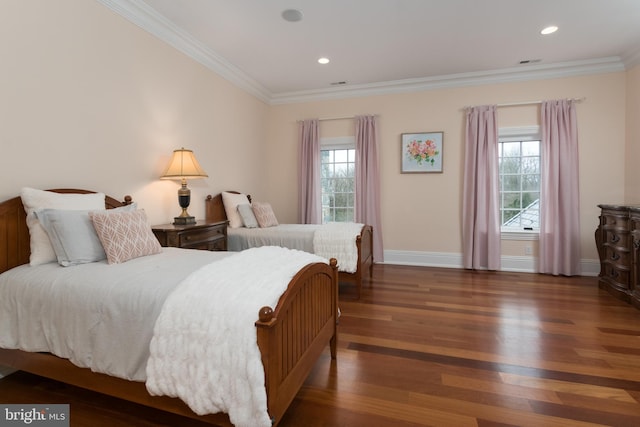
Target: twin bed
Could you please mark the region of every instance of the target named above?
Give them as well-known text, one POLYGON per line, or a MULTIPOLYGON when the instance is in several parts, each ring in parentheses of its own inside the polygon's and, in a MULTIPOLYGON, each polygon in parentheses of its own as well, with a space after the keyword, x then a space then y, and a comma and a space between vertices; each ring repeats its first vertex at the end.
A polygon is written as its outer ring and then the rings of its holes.
MULTIPOLYGON (((361 224, 279 224, 275 218, 265 227, 260 226, 248 227, 241 223, 235 224, 230 215, 234 215, 239 203, 252 203, 251 196, 235 191, 228 191, 213 196, 209 195, 206 199, 206 213, 205 217, 208 222, 231 221, 227 231, 228 241, 228 250, 235 251, 269 245, 280 246, 315 253, 325 257, 334 257, 338 260, 339 282, 349 282, 355 285, 357 298, 360 297, 363 279, 372 277, 373 259, 373 231, 371 225, 361 224), (324 245, 322 253, 313 246, 319 242, 324 245), (343 250, 343 246, 352 246, 354 251, 343 250), (326 236, 326 241, 321 241, 319 237, 321 232, 326 236), (223 196, 232 196, 226 198, 227 206, 223 196), (235 202, 231 207, 229 201, 235 202)), ((253 202, 254 206, 260 202, 253 202)))
MULTIPOLYGON (((18 197, 0 203, 0 359, 0 364, 171 412, 220 425, 277 425, 310 371, 329 343, 331 358, 336 357, 338 298, 337 262, 334 258, 327 263, 316 256, 280 248, 260 248, 234 254, 163 247, 159 252, 112 264, 109 259, 64 267, 54 262, 29 266, 31 247, 23 200, 18 197), (260 384, 258 389, 248 380, 239 386, 234 375, 224 376, 227 368, 219 368, 218 363, 230 363, 254 352, 260 368, 249 375, 260 384), (246 408, 241 401, 228 408, 201 402, 211 395, 222 401, 229 399, 221 391, 248 385, 252 386, 232 399, 241 399, 249 395, 258 403, 246 408), (232 321, 249 325, 243 347, 231 347, 219 330, 225 330, 232 321), (186 387, 202 394, 194 399, 184 396, 186 387), (189 335, 178 337, 175 332, 180 322, 189 335), (265 306, 249 297, 254 294, 264 295, 265 306), (210 293, 210 282, 222 287, 219 294, 210 293), (197 314, 194 307, 201 306, 210 316, 197 314), (237 268, 248 263, 256 264, 252 269, 237 268), (219 323, 199 324, 210 317, 219 323), (187 304, 185 314, 175 308, 187 304), (192 359, 193 354, 204 354, 204 358, 192 359), (265 292, 273 284, 280 289, 265 292), (182 366, 178 360, 188 360, 188 366, 182 366), (223 349, 221 355, 212 351, 217 348, 223 349), (251 289, 253 282, 263 286, 251 289)), ((106 209, 118 208, 131 202, 129 197, 124 203, 105 196, 106 209)), ((57 194, 96 194, 86 190, 49 190, 57 194)))

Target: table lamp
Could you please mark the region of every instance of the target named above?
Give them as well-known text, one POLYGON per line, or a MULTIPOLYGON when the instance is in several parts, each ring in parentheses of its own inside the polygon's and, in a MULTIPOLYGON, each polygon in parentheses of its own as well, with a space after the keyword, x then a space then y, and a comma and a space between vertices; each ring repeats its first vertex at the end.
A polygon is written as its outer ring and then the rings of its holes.
POLYGON ((187 186, 186 182, 187 178, 191 179, 208 177, 199 164, 194 155, 192 150, 181 148, 174 151, 168 167, 160 179, 181 179, 182 184, 178 192, 178 200, 182 211, 179 216, 174 218, 173 225, 181 225, 196 224, 196 219, 188 214, 187 209, 190 204, 190 190, 187 186))

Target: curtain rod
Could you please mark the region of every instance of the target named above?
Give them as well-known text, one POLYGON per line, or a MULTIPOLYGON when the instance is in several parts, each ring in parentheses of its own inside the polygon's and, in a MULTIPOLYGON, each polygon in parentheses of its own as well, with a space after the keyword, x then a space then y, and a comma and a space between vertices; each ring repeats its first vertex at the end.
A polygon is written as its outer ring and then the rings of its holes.
POLYGON ((355 116, 343 116, 339 117, 331 117, 319 118, 318 121, 325 121, 342 120, 355 119, 355 116))
MULTIPOLYGON (((358 116, 340 116, 336 117, 329 117, 319 118, 316 120, 321 121, 325 121, 344 120, 351 120, 356 118, 358 116)), ((377 116, 379 115, 375 114, 374 114, 370 116, 378 117, 377 116)))
MULTIPOLYGON (((540 104, 544 101, 539 100, 537 101, 528 101, 520 102, 506 103, 496 104, 497 107, 505 107, 520 106, 533 105, 540 104)), ((571 98, 568 100, 572 101, 577 102, 582 102, 587 99, 584 97, 580 97, 582 98, 571 98)), ((465 109, 472 108, 472 106, 466 106, 462 109, 465 109)))

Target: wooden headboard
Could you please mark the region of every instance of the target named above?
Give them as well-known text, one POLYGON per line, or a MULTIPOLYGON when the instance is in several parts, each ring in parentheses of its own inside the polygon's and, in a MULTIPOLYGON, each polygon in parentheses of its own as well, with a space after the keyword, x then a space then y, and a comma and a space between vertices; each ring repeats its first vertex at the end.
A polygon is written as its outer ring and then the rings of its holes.
MULTIPOLYGON (((221 193, 214 196, 210 195, 207 196, 205 202, 205 220, 208 222, 214 222, 227 221, 228 219, 225 211, 221 193)), ((226 191, 234 194, 241 194, 240 192, 236 191, 226 191)), ((251 196, 247 195, 250 203, 251 201, 251 196)))
MULTIPOLYGON (((15 267, 29 262, 30 250, 30 240, 29 231, 26 222, 26 214, 20 197, 15 197, 0 203, 0 273, 15 267)), ((130 204, 132 200, 131 196, 126 196, 123 203, 109 196, 105 196, 105 208, 109 209, 130 204)), ((47 191, 59 193, 69 193, 86 194, 95 193, 95 191, 76 189, 52 189, 47 191)))

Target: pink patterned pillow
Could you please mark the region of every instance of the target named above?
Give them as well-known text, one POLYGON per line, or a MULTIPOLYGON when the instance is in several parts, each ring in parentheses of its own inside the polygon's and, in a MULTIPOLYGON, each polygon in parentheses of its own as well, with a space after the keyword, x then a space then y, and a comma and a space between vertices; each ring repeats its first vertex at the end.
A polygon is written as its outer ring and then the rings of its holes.
POLYGON ((279 225, 277 220, 270 204, 265 202, 252 202, 252 209, 258 223, 261 228, 269 227, 279 225))
POLYGON ((137 211, 112 213, 106 212, 90 212, 89 214, 99 239, 107 256, 107 260, 109 264, 123 263, 134 258, 155 254, 161 252, 161 246, 154 235, 148 222, 144 210, 135 210, 137 211))

